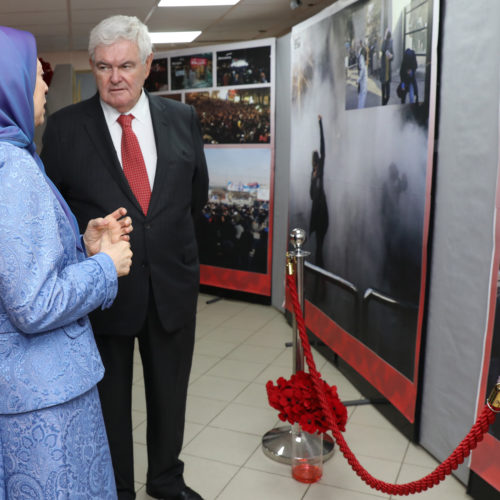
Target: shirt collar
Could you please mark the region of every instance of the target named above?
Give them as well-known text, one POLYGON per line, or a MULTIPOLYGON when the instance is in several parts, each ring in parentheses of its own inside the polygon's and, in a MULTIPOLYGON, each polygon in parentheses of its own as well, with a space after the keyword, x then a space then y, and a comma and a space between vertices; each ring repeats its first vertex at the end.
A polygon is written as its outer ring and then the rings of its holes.
MULTIPOLYGON (((142 90, 141 94, 137 102, 134 107, 125 114, 133 114, 135 119, 141 122, 146 123, 149 110, 149 101, 144 90, 142 90)), ((101 99, 100 98, 100 103, 102 107, 105 117, 108 126, 115 123, 121 113, 101 99)))

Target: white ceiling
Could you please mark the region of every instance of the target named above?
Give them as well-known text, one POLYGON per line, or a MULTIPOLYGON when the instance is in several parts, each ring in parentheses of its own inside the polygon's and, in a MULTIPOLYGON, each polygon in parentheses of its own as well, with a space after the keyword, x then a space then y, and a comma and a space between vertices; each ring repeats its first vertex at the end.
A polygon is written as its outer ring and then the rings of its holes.
POLYGON ((180 8, 157 8, 158 0, 0 0, 0 24, 32 32, 36 36, 39 52, 70 51, 87 50, 88 36, 90 29, 104 18, 116 14, 134 15, 147 24, 150 31, 178 31, 201 30, 202 34, 192 44, 156 45, 156 50, 163 50, 280 36, 289 32, 292 26, 313 15, 337 0, 302 0, 302 6, 292 10, 290 6, 290 0, 242 0, 234 6, 180 8))

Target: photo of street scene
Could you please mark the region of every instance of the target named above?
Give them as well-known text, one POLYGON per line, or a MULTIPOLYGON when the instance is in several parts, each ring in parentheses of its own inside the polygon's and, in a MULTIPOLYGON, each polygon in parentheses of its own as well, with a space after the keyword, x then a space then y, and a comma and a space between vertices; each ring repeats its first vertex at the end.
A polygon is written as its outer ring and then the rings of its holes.
POLYGON ((345 10, 344 62, 346 77, 346 109, 355 109, 392 104, 420 103, 426 99, 426 82, 430 58, 430 18, 431 14, 429 1, 397 0, 390 2, 384 0, 373 0, 367 3, 358 4, 345 10))

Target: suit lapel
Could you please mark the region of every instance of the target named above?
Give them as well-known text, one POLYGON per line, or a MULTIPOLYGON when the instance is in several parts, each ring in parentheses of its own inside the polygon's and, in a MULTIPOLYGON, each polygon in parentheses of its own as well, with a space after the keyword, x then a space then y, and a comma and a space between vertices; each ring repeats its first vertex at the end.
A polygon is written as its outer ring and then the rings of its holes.
POLYGON ((165 192, 164 187, 167 180, 168 170, 168 165, 170 138, 170 128, 165 111, 161 107, 161 101, 152 98, 148 95, 150 110, 154 132, 157 152, 157 162, 155 176, 148 214, 151 215, 164 204, 164 200, 165 192))
POLYGON ((84 122, 84 127, 95 149, 101 158, 104 165, 128 198, 137 208, 142 213, 141 207, 132 191, 124 174, 113 144, 100 103, 98 93, 89 102, 90 104, 87 109, 87 113, 84 122))

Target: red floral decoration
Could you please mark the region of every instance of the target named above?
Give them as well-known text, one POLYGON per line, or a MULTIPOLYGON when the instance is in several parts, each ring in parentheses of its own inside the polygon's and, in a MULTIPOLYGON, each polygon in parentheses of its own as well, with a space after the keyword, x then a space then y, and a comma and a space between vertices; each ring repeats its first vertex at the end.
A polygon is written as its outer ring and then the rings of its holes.
MULTIPOLYGON (((320 401, 314 388, 310 374, 303 371, 299 371, 292 375, 290 381, 280 377, 275 385, 269 380, 266 385, 269 402, 271 406, 279 411, 279 418, 283 421, 287 421, 291 424, 299 423, 303 430, 312 433, 323 433, 329 430, 326 418, 323 414, 320 401)), ((344 431, 347 418, 347 410, 338 397, 336 386, 329 386, 325 381, 321 379, 329 408, 332 408, 339 430, 344 431)))

